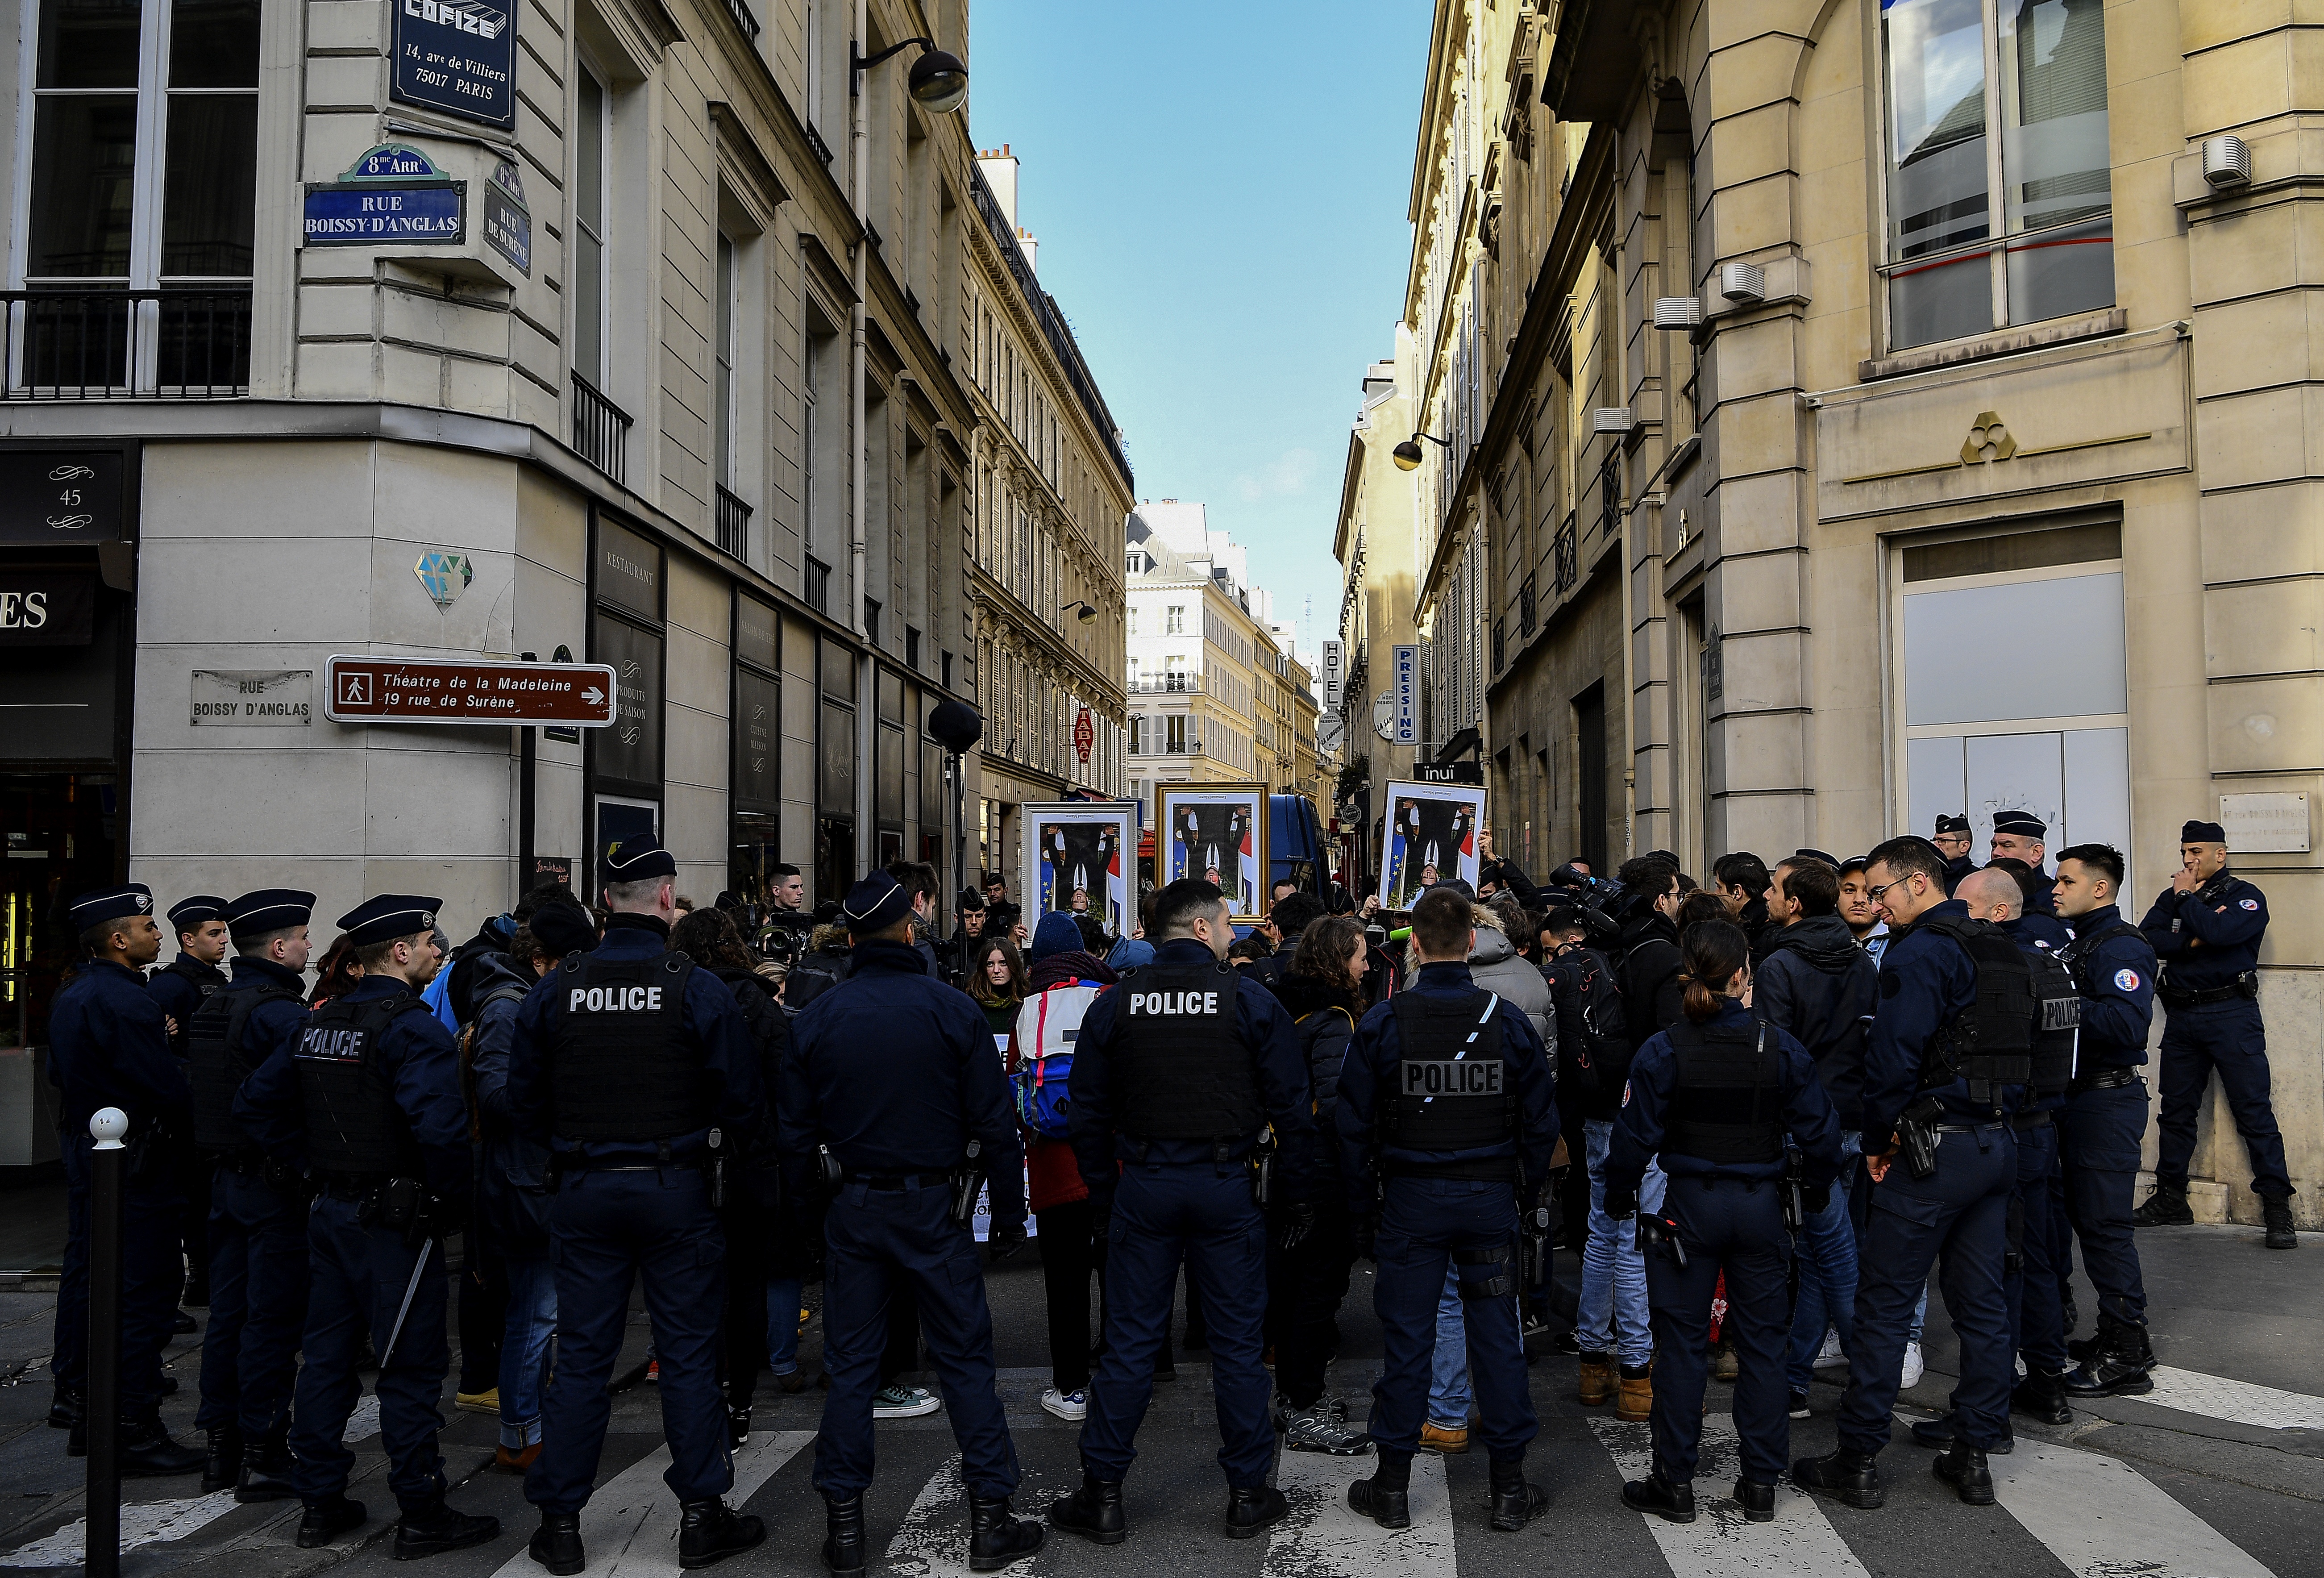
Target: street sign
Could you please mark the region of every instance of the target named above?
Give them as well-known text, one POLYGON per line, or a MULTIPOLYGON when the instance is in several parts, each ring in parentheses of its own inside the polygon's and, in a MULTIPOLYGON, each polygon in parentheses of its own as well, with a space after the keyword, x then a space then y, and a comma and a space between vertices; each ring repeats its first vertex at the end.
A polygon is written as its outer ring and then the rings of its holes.
POLYGON ((335 655, 327 659, 326 717, 337 723, 388 722, 456 724, 608 726, 615 717, 615 669, 605 664, 544 664, 508 661, 335 655))
POLYGON ((1321 718, 1318 724, 1317 745, 1322 752, 1327 754, 1338 752, 1345 743, 1345 727, 1343 719, 1334 712, 1321 718))
POLYGON ((1345 677, 1345 650, 1343 641, 1334 638, 1325 640, 1322 645, 1323 708, 1328 712, 1341 707, 1345 677))
POLYGON ((1419 739, 1418 713, 1418 647, 1415 645, 1397 645, 1393 648, 1391 679, 1394 713, 1392 743, 1403 745, 1416 744, 1419 739))

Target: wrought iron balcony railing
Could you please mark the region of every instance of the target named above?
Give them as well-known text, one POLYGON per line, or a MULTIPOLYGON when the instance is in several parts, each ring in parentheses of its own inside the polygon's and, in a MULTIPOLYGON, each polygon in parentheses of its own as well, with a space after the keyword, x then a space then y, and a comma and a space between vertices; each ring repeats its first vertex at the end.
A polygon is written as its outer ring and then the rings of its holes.
POLYGON ((137 291, 101 288, 35 289, 2 292, 6 397, 11 400, 221 399, 248 393, 252 298, 249 285, 137 291))
POLYGON ((574 448, 586 459, 617 484, 624 484, 626 438, 633 420, 576 371, 570 375, 574 396, 574 448))

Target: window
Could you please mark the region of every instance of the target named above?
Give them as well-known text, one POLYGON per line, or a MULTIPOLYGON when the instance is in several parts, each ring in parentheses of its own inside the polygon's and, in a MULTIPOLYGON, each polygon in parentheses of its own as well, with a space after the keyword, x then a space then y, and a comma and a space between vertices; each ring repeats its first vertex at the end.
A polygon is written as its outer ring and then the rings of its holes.
POLYGON ((805 600, 818 612, 828 613, 828 595, 829 568, 810 555, 805 558, 805 600))
POLYGON ((1892 350, 2110 306, 2115 300, 2102 0, 1891 0, 1882 10, 1888 148, 1888 305, 1892 350), (1988 142, 1995 126, 2001 132, 1997 154, 1988 142))
POLYGON ((1134 604, 1127 608, 1128 634, 1133 636, 1139 634, 1139 609, 1134 604))
POLYGON ((1187 748, 1186 716, 1183 715, 1175 715, 1166 717, 1166 752, 1170 753, 1185 753, 1187 748))
POLYGON ((863 601, 863 623, 867 638, 871 643, 877 645, 881 641, 881 619, 882 605, 876 600, 867 597, 863 601))
POLYGON ((1166 611, 1165 634, 1175 635, 1185 633, 1185 609, 1183 605, 1168 605, 1166 611))
POLYGON ((1130 718, 1130 749, 1131 754, 1143 754, 1147 748, 1147 719, 1144 715, 1132 714, 1130 718))
POLYGON ((603 81, 584 63, 577 71, 575 147, 575 236, 572 272, 574 311, 572 369, 603 392, 609 379, 605 349, 607 298, 605 232, 606 174, 610 97, 603 81))
POLYGON ((735 329, 737 281, 734 242, 722 231, 717 235, 714 347, 714 478, 720 486, 733 487, 735 442, 734 365, 736 350, 735 329))

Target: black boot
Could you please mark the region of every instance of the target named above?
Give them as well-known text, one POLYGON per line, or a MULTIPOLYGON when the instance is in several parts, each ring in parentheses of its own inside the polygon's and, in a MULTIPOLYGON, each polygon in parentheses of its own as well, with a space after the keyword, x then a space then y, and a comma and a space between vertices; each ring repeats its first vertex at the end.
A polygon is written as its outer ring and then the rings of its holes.
POLYGON ((1962 1502, 1974 1506, 1990 1506, 1996 1498, 1986 1453, 1958 1440, 1932 1463, 1935 1476, 1953 1486, 1962 1502))
POLYGON ((300 1548, 309 1549, 325 1546, 344 1534, 363 1525, 366 1517, 364 1506, 340 1494, 318 1500, 306 1500, 294 1541, 300 1548))
POLYGON ((54 1388, 48 1422, 51 1427, 70 1430, 78 1426, 85 1416, 86 1407, 86 1394, 84 1389, 58 1382, 54 1388))
MULTIPOLYGON (((1917 1444, 1940 1451, 1948 1450, 1954 1444, 1957 1434, 1955 1415, 1948 1414, 1933 1419, 1920 1421, 1911 1425, 1910 1433, 1917 1444)), ((2006 1454, 2014 1451, 2014 1435, 2006 1435, 1987 1451, 1999 1454, 2006 1454)))
POLYGON ((2265 1230, 2264 1243, 2269 1249, 2291 1250, 2298 1248, 2298 1238, 2288 1197, 2263 1196, 2263 1218, 2265 1230))
POLYGON ((821 1552, 823 1564, 837 1578, 845 1578, 863 1573, 865 1566, 865 1539, 862 1500, 860 1493, 844 1499, 826 1497, 827 1535, 821 1552))
POLYGON ((528 1550, 533 1559, 557 1578, 568 1578, 584 1571, 586 1564, 577 1513, 542 1510, 540 1527, 530 1540, 528 1550))
POLYGON ((234 1424, 211 1427, 206 1433, 206 1458, 202 1472, 201 1490, 206 1494, 230 1488, 237 1482, 244 1453, 244 1444, 239 1427, 234 1424))
POLYGON ((1372 1478, 1352 1481, 1348 1489, 1348 1504, 1355 1512, 1370 1517, 1380 1528, 1399 1529, 1410 1527, 1408 1490, 1412 1453, 1397 1452, 1383 1445, 1379 1449, 1379 1463, 1372 1478))
POLYGON ((679 1565, 683 1569, 704 1568, 758 1546, 765 1537, 765 1526, 759 1517, 736 1513, 716 1497, 681 1503, 679 1565))
POLYGON ((1493 1460, 1489 1464, 1489 1527, 1499 1532, 1517 1532, 1546 1508, 1547 1498, 1545 1490, 1526 1481, 1522 1458, 1508 1461, 1493 1460))
POLYGON ((468 1515, 453 1509, 440 1498, 427 1507, 402 1510, 399 1520, 392 1554, 395 1560, 417 1559, 487 1543, 499 1536, 500 1525, 497 1518, 487 1515, 468 1515))
POLYGON ((2061 1376, 2055 1373, 2029 1370, 2027 1377, 2012 1390, 2011 1410, 2052 1426, 2061 1426, 2070 1423, 2072 1416, 2067 1401, 2061 1376))
POLYGON ((1038 1551, 1047 1532, 1037 1521, 1014 1518, 1009 1498, 987 1500, 970 1494, 971 1524, 970 1567, 973 1572, 994 1572, 1038 1551))
POLYGON ((1850 1506, 1864 1509, 1877 1509, 1886 1502, 1875 1455, 1842 1446, 1824 1457, 1797 1460, 1793 1466, 1794 1483, 1803 1490, 1824 1491, 1850 1506))
POLYGON ((1741 1508, 1748 1522, 1770 1522, 1774 1519, 1775 1486, 1771 1483, 1760 1483, 1739 1478, 1735 1486, 1734 1498, 1741 1508))
POLYGON ((1085 1470, 1083 1485, 1072 1495, 1052 1501, 1047 1512, 1048 1523, 1056 1527, 1079 1534, 1100 1545, 1118 1545, 1126 1538, 1127 1529, 1120 1481, 1103 1481, 1085 1470))
POLYGON ((203 1470, 208 1453, 203 1451, 179 1444, 167 1434, 156 1414, 139 1420, 124 1419, 120 1424, 116 1443, 116 1461, 121 1477, 174 1477, 203 1470))
POLYGON ((287 1444, 288 1420, 275 1424, 264 1437, 245 1446, 235 1497, 237 1503, 255 1503, 285 1499, 297 1494, 293 1478, 296 1462, 287 1444))
POLYGON ((1227 1537, 1241 1539, 1254 1536, 1287 1514, 1287 1500, 1281 1491, 1262 1483, 1255 1487, 1231 1487, 1224 1529, 1227 1537))
POLYGON ((2158 1178, 2147 1200, 2133 1212, 2132 1220, 2135 1227, 2148 1227, 2191 1224, 2194 1220, 2188 1200, 2188 1186, 2183 1180, 2174 1184, 2158 1178))
POLYGON ((1656 1515, 1674 1523, 1692 1524, 1697 1516, 1691 1483, 1676 1483, 1666 1479, 1658 1462, 1644 1481, 1625 1482, 1622 1492, 1623 1502, 1635 1510, 1656 1515))
POLYGON ((2062 1389, 2070 1398, 2083 1398, 2144 1394, 2152 1391, 2153 1384, 2149 1372, 2154 1361, 2145 1326, 2125 1322, 2101 1309, 2098 1319, 2098 1333, 2079 1369, 2062 1379, 2062 1389))

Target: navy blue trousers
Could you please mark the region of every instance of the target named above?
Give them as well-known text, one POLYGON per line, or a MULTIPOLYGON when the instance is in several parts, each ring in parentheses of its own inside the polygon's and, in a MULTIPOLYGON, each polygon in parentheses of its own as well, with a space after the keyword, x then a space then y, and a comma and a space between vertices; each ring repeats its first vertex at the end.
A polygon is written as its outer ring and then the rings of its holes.
POLYGON ((2013 1352, 2023 1354, 2030 1370, 2057 1375, 2068 1368, 2060 1279, 2055 1264, 2052 1186, 2058 1163, 2058 1130, 2051 1124, 2016 1131, 2017 1163, 2015 1198, 2022 1214, 2019 1269, 2006 1273, 2006 1293, 2010 1316, 2013 1352))
POLYGON ((1740 1370, 1732 1398, 1744 1480, 1772 1485, 1788 1463, 1789 1426, 1785 1355, 1792 1319, 1787 1269, 1791 1252, 1776 1184, 1673 1175, 1665 1193, 1665 1212, 1679 1223, 1689 1264, 1683 1271, 1661 1245, 1646 1249, 1645 1259, 1655 1351, 1652 1435, 1656 1460, 1671 1482, 1692 1482, 1697 1464, 1708 1372, 1711 1306, 1721 1270, 1725 1271, 1728 1308, 1723 1329, 1735 1342, 1740 1370))
POLYGON ((2081 1245, 2082 1263, 2104 1312, 2129 1324, 2144 1324, 2145 1298, 2132 1218, 2143 1138, 2149 1112, 2149 1093, 2143 1078, 2128 1085, 2072 1094, 2056 1118, 2069 1219, 2081 1245))
POLYGON ((1116 1186, 1107 1240, 1104 1295, 1106 1348, 1092 1382, 1079 1449, 1086 1471, 1102 1481, 1122 1481, 1135 1456, 1134 1438, 1152 1397, 1154 1367, 1167 1343, 1176 1283, 1182 1261, 1189 1271, 1189 1303, 1198 1298, 1208 1330, 1216 1414, 1222 1443, 1218 1458, 1231 1489, 1265 1485, 1276 1446, 1269 1409, 1270 1381, 1262 1363, 1267 1233, 1262 1213, 1251 1197, 1248 1171, 1239 1160, 1222 1169, 1206 1161, 1194 1164, 1129 1164, 1116 1186))
POLYGON ((1436 1315, 1450 1264, 1464 1285, 1508 1276, 1512 1296, 1462 1298, 1470 1371, 1489 1454, 1494 1461, 1521 1461, 1538 1427, 1528 1384, 1515 1291, 1517 1218, 1514 1186, 1508 1183, 1410 1177, 1388 1179, 1376 1242, 1375 1308, 1382 1325, 1383 1359, 1368 1433, 1386 1451, 1409 1454, 1416 1449, 1426 1407, 1437 1330, 1436 1315), (1455 1250, 1496 1250, 1507 1258, 1500 1263, 1457 1263, 1455 1250))
POLYGON ((257 1437, 287 1417, 309 1293, 308 1210, 305 1199, 271 1187, 259 1177, 218 1167, 212 1181, 208 1229, 210 1300, 201 1351, 200 1402, 195 1423, 199 1429, 237 1426, 246 1437, 257 1437))
POLYGON ((441 1500, 446 1484, 437 1437, 444 1424, 437 1407, 448 1365, 446 1316, 449 1276, 441 1246, 429 1241, 417 1250, 407 1245, 402 1232, 360 1223, 357 1203, 327 1195, 314 1201, 307 1219, 309 1278, 302 1366, 297 1379, 290 1443, 297 1461, 296 1483, 302 1500, 313 1502, 345 1491, 355 1456, 342 1438, 362 1389, 356 1362, 366 1333, 387 1360, 375 1379, 382 1444, 390 1463, 389 1482, 401 1509, 422 1509, 441 1500), (385 1352, 416 1263, 423 1251, 429 1261, 392 1354, 385 1352))
POLYGON ((1937 1170, 1926 1179, 1913 1179, 1900 1156, 1871 1194, 1859 1271, 1850 1380, 1839 1415, 1840 1444, 1869 1454, 1887 1445, 1912 1315, 1933 1264, 1937 1269, 1946 1309, 1960 1342, 1961 1374, 1952 1398, 1960 1439, 1986 1450, 2006 1435, 2014 1370, 2004 1277, 2008 1208, 2017 1175, 2015 1138, 2006 1123, 1939 1137, 1937 1170))
MULTIPOLYGON (((123 1192, 123 1280, 119 1336, 119 1411, 124 1418, 143 1418, 159 1408, 162 1353, 171 1340, 183 1272, 178 1238, 183 1204, 173 1171, 157 1145, 150 1151, 132 1151, 147 1158, 124 1177, 123 1192)), ((87 1388, 88 1351, 89 1168, 93 1140, 68 1133, 61 1139, 61 1157, 68 1186, 68 1236, 56 1311, 51 1370, 60 1384, 78 1389, 87 1388)))
POLYGON ((2214 1069, 2219 1076, 2237 1130, 2247 1148, 2255 1193, 2282 1198, 2291 1195, 2283 1143, 2270 1099, 2271 1082, 2263 1016, 2255 1001, 2239 997, 2220 1002, 2184 1008, 2165 1007, 2166 1022, 2159 1050, 2161 1062, 2160 1148, 2155 1174, 2157 1180, 2184 1186, 2197 1139, 2198 1114, 2214 1069))
POLYGON ((945 1401, 949 1422, 962 1453, 962 1478, 973 1495, 988 1500, 1011 1496, 1019 1482, 1019 1469, 996 1388, 992 1321, 973 1232, 951 1223, 949 1190, 943 1186, 879 1189, 850 1181, 826 1213, 825 1367, 832 1380, 821 1421, 814 1481, 825 1496, 845 1500, 869 1488, 875 1466, 873 1402, 881 1385, 893 1299, 912 1302, 945 1401))
POLYGON ((682 1502, 721 1497, 733 1484, 731 1455, 718 1377, 718 1335, 725 1293, 724 1234, 697 1167, 587 1171, 564 1177, 550 1209, 550 1255, 557 1287, 557 1368, 542 1414, 543 1450, 528 1473, 525 1495, 546 1512, 579 1512, 590 1498, 610 1415, 609 1383, 622 1348, 632 1281, 641 1278, 659 1377, 659 1394, 671 1462, 663 1479, 682 1502))

